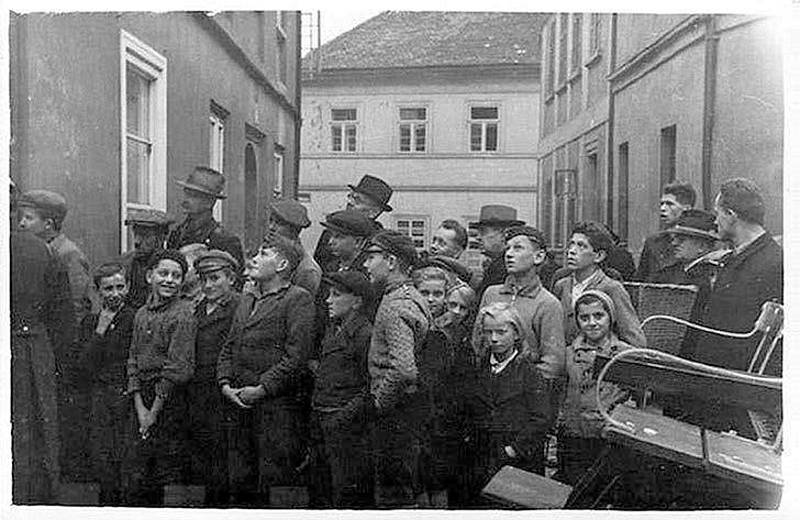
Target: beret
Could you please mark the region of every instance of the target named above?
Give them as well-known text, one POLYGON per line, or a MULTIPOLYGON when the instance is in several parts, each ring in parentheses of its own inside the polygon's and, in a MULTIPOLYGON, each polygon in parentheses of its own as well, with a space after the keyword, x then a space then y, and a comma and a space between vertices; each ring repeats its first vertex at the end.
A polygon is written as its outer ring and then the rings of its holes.
POLYGON ((369 237, 375 232, 375 226, 372 220, 356 210, 347 209, 332 213, 326 216, 325 222, 321 222, 322 226, 333 231, 346 235, 358 237, 369 237))
POLYGON ((126 225, 133 225, 151 227, 168 227, 171 221, 167 214, 164 212, 156 209, 142 208, 130 208, 128 210, 126 219, 124 223, 126 225))
POLYGON ((239 263, 232 255, 225 251, 215 249, 201 252, 194 261, 193 265, 196 272, 201 273, 208 273, 228 267, 235 272, 239 270, 239 263))
POLYGON ((392 230, 385 230, 374 235, 365 250, 366 253, 375 252, 385 252, 403 259, 410 265, 415 265, 418 260, 418 255, 416 250, 410 237, 398 231, 392 230))
POLYGON ((281 220, 296 228, 305 228, 310 227, 311 223, 308 217, 306 207, 301 203, 292 199, 283 199, 272 203, 270 207, 272 214, 276 216, 281 220))
POLYGON ((64 219, 67 213, 67 204, 65 198, 61 195, 52 191, 38 189, 25 192, 19 198, 17 202, 19 207, 33 207, 40 211, 44 214, 44 218, 51 218, 60 222, 64 219))
POLYGON ((524 225, 522 226, 515 226, 505 230, 504 238, 507 241, 517 236, 526 236, 532 241, 538 244, 541 249, 547 249, 547 243, 544 234, 539 230, 530 226, 524 225))
POLYGON ((322 279, 325 283, 336 286, 343 289, 349 293, 366 298, 369 297, 371 290, 371 284, 365 275, 359 271, 351 270, 347 271, 332 272, 325 274, 322 279))

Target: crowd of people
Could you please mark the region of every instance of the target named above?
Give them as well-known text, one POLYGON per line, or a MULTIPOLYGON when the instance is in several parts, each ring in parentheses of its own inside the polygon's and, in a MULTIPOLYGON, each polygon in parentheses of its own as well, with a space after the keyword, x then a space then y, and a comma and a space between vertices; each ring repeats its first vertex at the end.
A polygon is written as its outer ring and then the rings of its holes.
MULTIPOLYGON (((298 237, 312 224, 302 203, 286 199, 272 202, 263 244, 245 258, 240 239, 212 218, 213 207, 224 195, 224 175, 199 166, 182 182, 184 219, 176 225, 158 210, 130 210, 125 222, 133 236, 134 250, 91 268, 83 252, 61 232, 68 208, 62 195, 38 189, 12 195, 11 271, 13 496, 14 503, 55 503, 60 482, 97 482, 101 505, 163 505, 170 485, 203 486, 203 505, 218 507, 278 507, 292 505, 301 489, 310 508, 485 507, 480 490, 503 465, 543 474, 554 463, 547 454, 557 445, 554 478, 573 485, 585 474, 606 444, 601 434, 604 423, 595 396, 594 357, 646 346, 647 339, 623 281, 697 285, 700 290, 691 319, 709 327, 737 332, 750 330, 764 301, 782 301, 782 250, 763 227, 765 207, 758 185, 743 178, 722 183, 712 212, 696 209, 692 185, 676 183, 665 186, 660 203, 661 230, 646 240, 638 267, 612 230, 600 222, 586 221, 574 225, 560 266, 543 232, 518 219, 516 209, 499 204, 482 206, 476 225, 486 260, 483 272, 474 272, 462 262, 469 232, 456 220, 446 219, 433 233, 429 250, 420 253, 407 235, 383 228, 377 218, 391 210, 392 187, 370 174, 349 186, 343 208, 326 216, 315 252, 305 251, 298 237)), ((704 363, 745 371, 755 345, 742 340, 690 334, 685 338, 680 355, 704 363)), ((681 418, 752 437, 746 410, 670 401, 670 409, 681 418)), ((629 393, 617 384, 603 383, 601 402, 608 409, 629 399, 629 393)), ((780 360, 768 370, 780 375, 780 360)))

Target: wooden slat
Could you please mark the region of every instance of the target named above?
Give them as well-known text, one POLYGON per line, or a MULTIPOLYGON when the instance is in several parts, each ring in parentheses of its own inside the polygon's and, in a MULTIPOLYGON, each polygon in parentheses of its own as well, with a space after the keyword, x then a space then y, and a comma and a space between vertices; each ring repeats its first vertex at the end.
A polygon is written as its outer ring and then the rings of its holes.
POLYGON ((513 508, 536 509, 554 509, 563 507, 572 490, 571 486, 556 481, 537 474, 528 472, 511 466, 504 466, 483 489, 482 494, 492 500, 513 508))

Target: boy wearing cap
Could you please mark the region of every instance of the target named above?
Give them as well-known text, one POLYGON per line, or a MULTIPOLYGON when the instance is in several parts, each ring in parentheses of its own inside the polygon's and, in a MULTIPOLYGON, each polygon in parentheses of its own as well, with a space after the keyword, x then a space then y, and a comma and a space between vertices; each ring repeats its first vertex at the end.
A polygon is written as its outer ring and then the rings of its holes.
POLYGON ((271 206, 268 223, 268 234, 276 234, 293 241, 302 252, 302 257, 292 276, 291 283, 307 290, 312 296, 316 296, 319 290, 322 274, 322 270, 320 266, 302 245, 299 238, 300 232, 311 225, 305 206, 297 201, 289 199, 275 201, 271 206))
POLYGON ((206 245, 208 249, 218 249, 226 251, 230 254, 242 265, 243 259, 242 245, 238 237, 232 234, 213 218, 212 210, 217 200, 228 198, 223 192, 225 179, 222 173, 204 166, 197 166, 185 182, 180 180, 176 183, 183 187, 183 200, 180 206, 186 215, 185 219, 169 233, 167 240, 167 248, 178 249, 191 243, 201 243, 206 245))
POLYGON ((374 227, 372 221, 362 214, 352 209, 348 209, 334 212, 326 216, 326 220, 320 223, 329 235, 329 248, 332 258, 326 267, 328 272, 352 270, 364 271, 364 256, 361 252, 365 243, 374 233, 374 227))
POLYGON ((297 470, 305 456, 307 410, 302 391, 314 321, 313 299, 307 291, 290 283, 291 273, 301 257, 293 242, 278 236, 262 244, 258 252, 248 263, 244 273, 254 282, 253 290, 243 294, 226 340, 220 352, 217 367, 217 380, 226 401, 226 414, 231 425, 228 447, 232 500, 238 504, 278 505, 269 494, 271 486, 297 486, 297 470))
POLYGON ((234 290, 238 279, 239 263, 228 252, 219 250, 201 252, 194 262, 194 268, 198 276, 202 297, 195 307, 195 317, 197 321, 195 373, 187 388, 188 405, 189 451, 191 455, 189 482, 196 485, 204 485, 206 489, 206 505, 222 505, 226 503, 227 483, 227 458, 223 407, 224 401, 217 384, 216 371, 219 352, 226 338, 241 296, 234 290))
POLYGON ((418 358, 425 341, 432 319, 425 300, 411 283, 409 272, 417 260, 417 253, 409 237, 393 230, 387 230, 374 235, 365 251, 367 256, 364 264, 376 294, 382 295, 375 319, 368 357, 371 396, 367 407, 373 408, 376 415, 373 437, 376 469, 376 502, 379 507, 407 506, 416 504, 416 497, 422 490, 418 468, 424 435, 421 430, 429 410, 426 393, 420 390, 418 358))
POLYGON ((578 333, 574 312, 574 303, 583 291, 590 289, 596 289, 604 292, 610 296, 615 306, 619 331, 619 339, 633 346, 642 348, 646 346, 646 340, 638 317, 627 292, 622 283, 607 276, 601 266, 613 244, 612 240, 601 224, 593 221, 584 221, 576 224, 573 228, 566 256, 566 266, 572 273, 556 282, 552 293, 560 300, 564 313, 564 328, 567 343, 571 343, 578 333))
POLYGON ((149 293, 149 285, 146 279, 146 273, 150 257, 155 251, 163 248, 169 229, 170 222, 167 214, 160 210, 132 208, 128 210, 125 225, 130 227, 133 237, 134 249, 126 253, 120 258, 120 262, 126 267, 126 275, 129 289, 127 299, 130 305, 135 309, 141 307, 145 302, 149 293))
POLYGON ((367 359, 372 330, 366 307, 371 291, 368 279, 360 271, 345 271, 327 274, 324 279, 329 288, 327 303, 330 322, 323 340, 312 400, 314 422, 321 434, 319 450, 329 466, 333 508, 348 508, 368 507, 373 504, 373 479, 368 427, 365 416, 360 413, 369 394, 369 374, 367 370, 367 359))
POLYGON ((524 225, 523 221, 517 220, 517 209, 502 205, 487 205, 480 208, 479 221, 471 224, 477 227, 483 253, 487 258, 485 262, 482 280, 476 290, 479 300, 488 287, 493 285, 502 284, 507 276, 504 260, 504 254, 506 243, 504 232, 505 228, 524 225))

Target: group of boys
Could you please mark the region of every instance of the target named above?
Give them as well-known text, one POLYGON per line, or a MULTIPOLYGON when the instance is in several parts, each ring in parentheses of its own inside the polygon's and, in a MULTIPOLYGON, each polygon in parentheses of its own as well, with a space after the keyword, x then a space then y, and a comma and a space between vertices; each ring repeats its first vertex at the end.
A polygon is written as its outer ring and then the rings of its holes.
MULTIPOLYGON (((166 215, 151 209, 128 214, 135 249, 118 261, 104 264, 93 272, 99 312, 88 313, 88 261, 60 231, 67 208, 62 196, 38 189, 18 197, 19 227, 33 234, 12 234, 12 313, 14 385, 37 397, 25 406, 14 396, 14 502, 46 502, 58 483, 58 436, 52 429, 54 412, 61 407, 61 442, 74 447, 76 414, 90 417, 90 476, 100 482, 102 503, 163 504, 166 485, 177 483, 204 485, 206 505, 287 506, 285 490, 306 487, 312 507, 476 506, 480 487, 504 464, 544 472, 546 435, 555 428, 565 438, 561 472, 567 482, 587 469, 596 454, 596 429, 568 428, 562 403, 583 403, 586 351, 646 346, 645 337, 620 275, 632 271, 624 261, 611 266, 621 251, 609 229, 599 222, 580 222, 573 228, 562 269, 557 269, 543 233, 516 218, 516 209, 501 205, 483 206, 476 226, 487 261, 483 273, 473 273, 458 259, 467 247, 468 231, 455 220, 445 220, 433 235, 430 251, 420 255, 407 235, 382 228, 376 218, 390 210, 391 186, 369 174, 349 187, 345 207, 326 216, 321 237, 313 256, 301 247, 298 235, 311 224, 303 204, 287 199, 272 203, 264 242, 245 263, 240 241, 212 218, 214 203, 223 197, 224 177, 214 170, 198 166, 182 184, 186 219, 171 229, 166 215), (33 360, 24 346, 34 340, 46 345, 56 357, 33 360), (41 374, 55 373, 57 365, 72 383, 55 390, 41 374), (54 319, 72 314, 78 326, 73 339, 54 319), (69 404, 79 382, 90 387, 83 407, 69 404), (188 276, 198 276, 200 293, 190 297, 184 287, 188 276), (179 249, 201 243, 191 263, 179 249), (28 266, 29 249, 38 247, 43 255, 28 266), (15 245, 35 234, 42 242, 15 245), (68 288, 73 305, 64 305, 68 288)), ((715 201, 716 216, 693 208, 694 192, 689 185, 667 185, 660 205, 665 230, 646 242, 636 276, 645 282, 694 283, 702 288, 694 317, 704 325, 737 331, 752 326, 762 302, 782 297, 782 252, 763 229, 764 205, 757 185, 738 178, 723 184, 715 201), (734 250, 719 250, 721 240, 731 240, 734 250)), ((733 355, 718 341, 692 336, 683 350, 688 358, 742 370, 748 346, 733 355)), ((744 427, 735 412, 714 410, 714 426, 744 427)))

